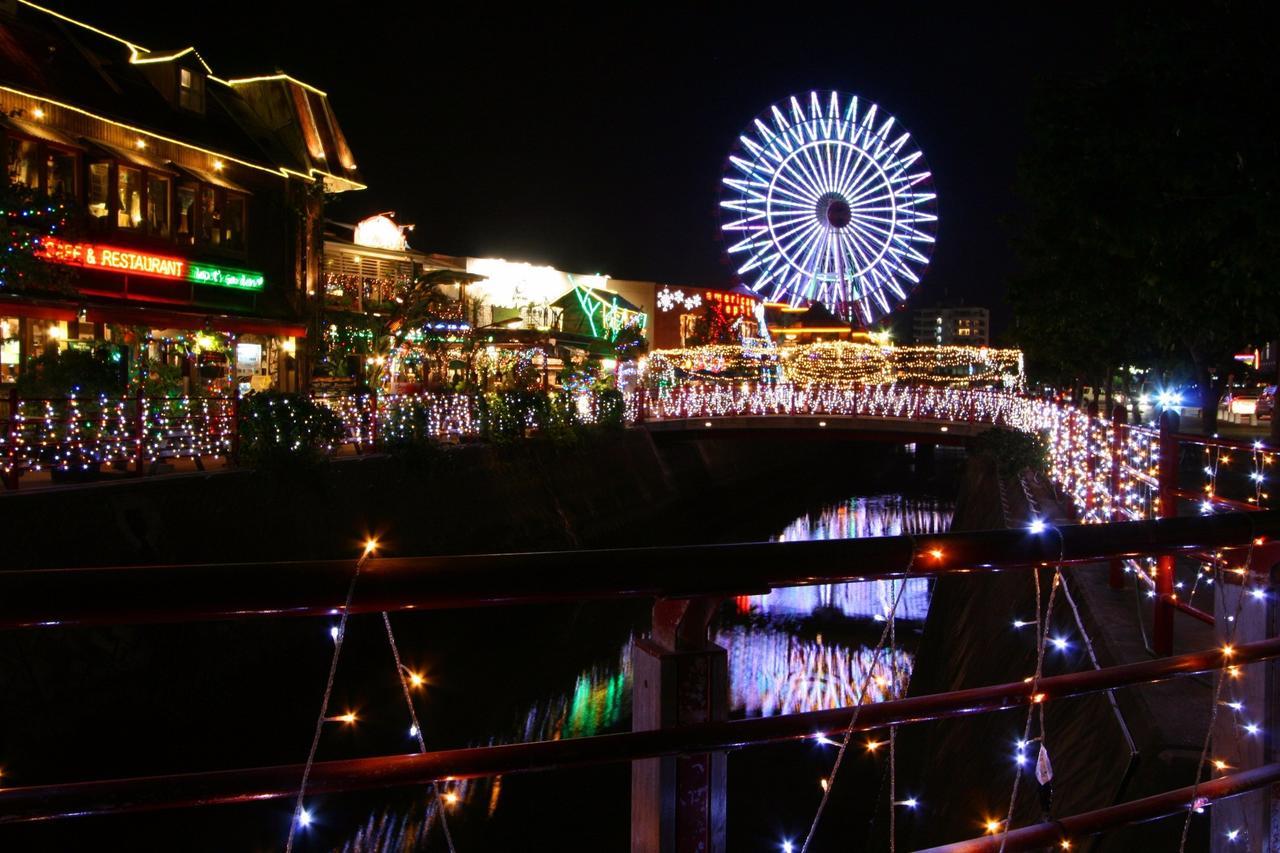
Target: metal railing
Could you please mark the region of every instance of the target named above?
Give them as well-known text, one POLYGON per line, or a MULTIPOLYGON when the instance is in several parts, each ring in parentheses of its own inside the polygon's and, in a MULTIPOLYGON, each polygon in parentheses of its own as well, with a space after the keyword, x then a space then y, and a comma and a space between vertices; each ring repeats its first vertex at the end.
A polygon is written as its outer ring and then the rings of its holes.
MULTIPOLYGON (((0 573, 0 628, 181 621, 202 619, 333 615, 350 595, 350 613, 630 597, 715 599, 782 586, 871 579, 1003 571, 1034 571, 1045 566, 1231 548, 1280 537, 1280 510, 1062 527, 1047 531, 1005 530, 861 539, 368 560, 358 586, 350 587, 354 561, 29 570, 0 573)), ((848 731, 852 708, 703 724, 596 737, 314 763, 308 788, 312 793, 419 785, 430 781, 709 752, 848 731)), ((302 766, 287 766, 0 789, 0 823, 295 797, 302 766)), ((1280 658, 1280 637, 1089 671, 870 704, 858 710, 858 730, 1034 705, 1060 698, 1280 658)), ((1008 851, 1030 849, 1069 835, 1078 836, 1174 812, 1273 783, 1280 775, 1277 765, 1264 765, 1187 788, 1010 832, 998 841, 1008 851)), ((988 841, 976 839, 945 850, 986 850, 988 841)))

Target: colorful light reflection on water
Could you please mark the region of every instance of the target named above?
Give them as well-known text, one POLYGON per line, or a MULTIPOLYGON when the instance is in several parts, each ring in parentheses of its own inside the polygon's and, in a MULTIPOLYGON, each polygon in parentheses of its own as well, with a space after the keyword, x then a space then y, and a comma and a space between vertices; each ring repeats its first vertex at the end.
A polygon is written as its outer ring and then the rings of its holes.
MULTIPOLYGON (((727 650, 732 715, 758 717, 843 707, 855 704, 865 683, 864 704, 904 695, 909 682, 914 655, 903 646, 882 652, 872 671, 872 643, 890 610, 897 589, 888 580, 777 589, 765 595, 737 597, 723 615, 713 638, 727 650)), ((632 637, 620 648, 616 664, 593 666, 580 672, 571 690, 534 704, 521 718, 509 737, 492 739, 491 743, 584 737, 623 729, 630 715, 632 637)), ((941 532, 950 526, 951 507, 938 502, 888 495, 853 498, 794 520, 773 541, 856 538, 941 532)), ((387 811, 373 816, 342 849, 345 853, 411 849, 435 817, 424 801, 410 816, 387 811)), ((923 621, 928 611, 930 588, 926 579, 907 579, 895 614, 906 623, 923 621)), ((455 790, 467 806, 484 804, 492 815, 502 790, 500 779, 459 782, 455 790)))

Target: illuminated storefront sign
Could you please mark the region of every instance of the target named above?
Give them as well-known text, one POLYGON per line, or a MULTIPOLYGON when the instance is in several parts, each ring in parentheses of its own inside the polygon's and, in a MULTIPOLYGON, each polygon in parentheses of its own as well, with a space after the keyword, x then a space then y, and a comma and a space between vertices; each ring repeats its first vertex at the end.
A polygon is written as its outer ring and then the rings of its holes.
POLYGON ((51 262, 91 268, 113 270, 134 274, 171 279, 185 279, 187 271, 187 262, 183 259, 157 255, 138 251, 107 246, 81 243, 70 243, 47 237, 42 243, 41 257, 51 262))
POLYGON ((190 263, 187 276, 188 280, 201 284, 251 291, 262 291, 266 278, 260 273, 249 271, 229 268, 225 268, 204 264, 190 263))
POLYGON ((72 243, 47 237, 43 242, 39 256, 48 261, 63 264, 173 280, 184 280, 199 284, 251 291, 262 291, 266 279, 261 273, 200 263, 191 263, 184 259, 98 244, 72 243))

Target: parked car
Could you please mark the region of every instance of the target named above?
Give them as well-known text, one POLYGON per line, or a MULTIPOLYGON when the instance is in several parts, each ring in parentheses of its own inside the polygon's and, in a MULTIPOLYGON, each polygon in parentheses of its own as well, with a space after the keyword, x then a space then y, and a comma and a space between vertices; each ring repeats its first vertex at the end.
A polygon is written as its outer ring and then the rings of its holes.
POLYGON ((1260 420, 1270 420, 1274 412, 1275 400, 1277 385, 1273 384, 1265 387, 1257 399, 1255 410, 1256 417, 1260 420))

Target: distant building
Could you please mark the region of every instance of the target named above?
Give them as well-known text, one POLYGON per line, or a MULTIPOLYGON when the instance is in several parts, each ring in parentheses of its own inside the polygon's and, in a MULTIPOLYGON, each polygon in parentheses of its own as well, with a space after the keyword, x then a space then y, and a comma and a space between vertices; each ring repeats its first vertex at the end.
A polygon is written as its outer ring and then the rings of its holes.
POLYGON ((989 324, 989 312, 987 308, 962 306, 952 307, 937 307, 916 309, 913 316, 912 339, 915 344, 988 346, 990 341, 989 324))

